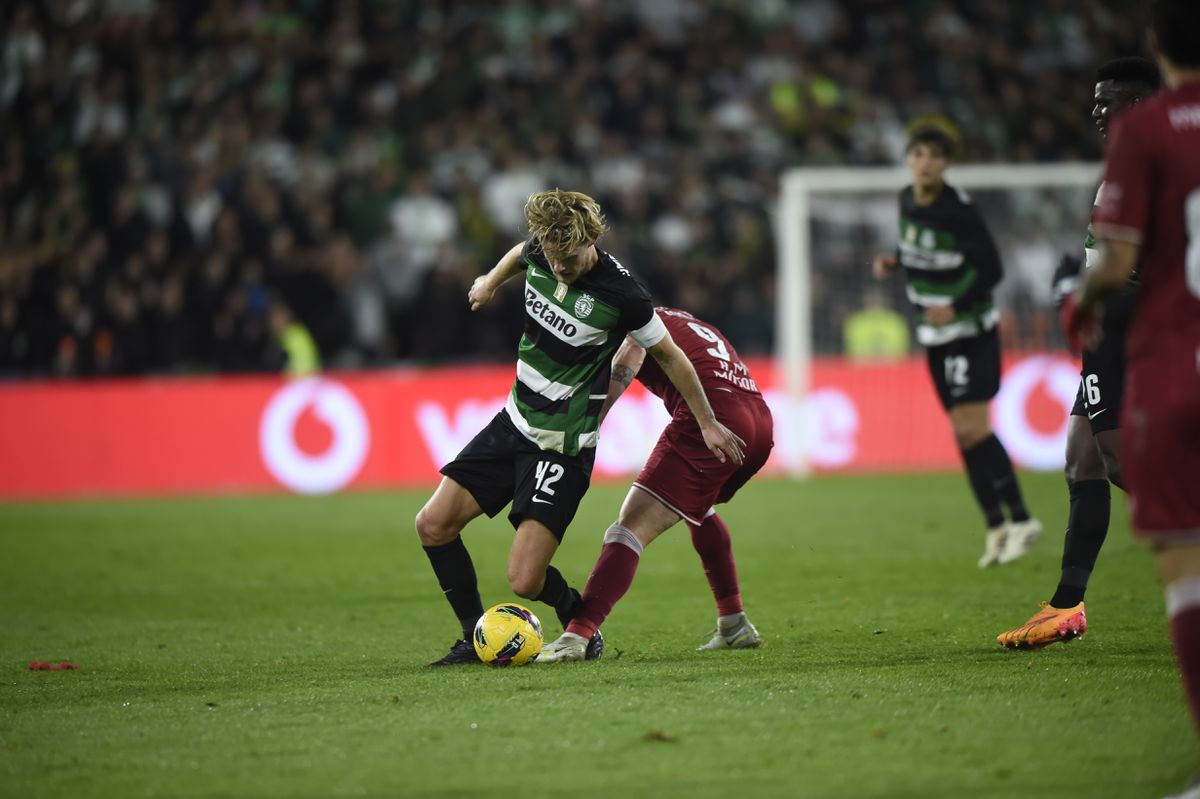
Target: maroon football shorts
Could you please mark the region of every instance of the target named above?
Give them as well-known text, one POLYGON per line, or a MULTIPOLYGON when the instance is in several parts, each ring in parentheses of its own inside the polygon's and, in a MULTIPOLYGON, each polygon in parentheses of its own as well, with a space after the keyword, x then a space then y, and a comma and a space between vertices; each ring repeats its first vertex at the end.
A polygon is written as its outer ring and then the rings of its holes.
POLYGON ((1167 380, 1162 371, 1147 364, 1142 368, 1129 371, 1125 413, 1121 429, 1121 451, 1122 469, 1129 492, 1133 527, 1138 537, 1162 545, 1200 543, 1200 485, 1196 482, 1200 471, 1200 374, 1194 373, 1167 380))
POLYGON ((773 446, 773 421, 769 408, 759 395, 716 388, 707 393, 717 419, 745 441, 744 462, 739 466, 729 459, 722 464, 705 444, 698 424, 686 407, 673 418, 661 435, 647 462, 633 484, 651 494, 692 524, 699 525, 714 504, 728 501, 766 462, 773 446))

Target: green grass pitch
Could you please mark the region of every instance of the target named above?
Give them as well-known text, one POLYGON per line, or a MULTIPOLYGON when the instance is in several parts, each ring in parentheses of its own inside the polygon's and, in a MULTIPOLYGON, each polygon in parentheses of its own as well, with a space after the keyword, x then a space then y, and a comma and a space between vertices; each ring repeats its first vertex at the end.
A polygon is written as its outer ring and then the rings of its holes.
MULTIPOLYGON (((1083 641, 1034 653, 1004 651, 993 643, 997 632, 1022 622, 1054 587, 1067 505, 1060 477, 1023 475, 1029 505, 1046 522, 1047 534, 1026 560, 984 572, 975 568, 983 533, 963 476, 952 474, 752 482, 723 513, 732 528, 748 612, 768 642, 760 651, 695 653, 714 621, 712 599, 683 527, 650 546, 631 591, 607 623, 608 655, 602 662, 497 670, 485 668, 427 669, 454 639, 456 627, 411 528, 426 493, 0 505, 0 795, 27 797, 569 796, 574 797, 1157 797, 1180 788, 1197 764, 1197 744, 1180 694, 1151 555, 1130 540, 1123 501, 1114 502, 1114 525, 1087 598, 1092 629, 1083 641), (30 672, 30 660, 72 660, 80 672, 30 672)), ((598 484, 588 495, 555 563, 581 587, 626 487, 598 484)), ((504 519, 479 520, 467 532, 486 604, 512 599, 503 576, 511 533, 504 519)), ((551 638, 559 633, 550 609, 536 605, 551 638)))

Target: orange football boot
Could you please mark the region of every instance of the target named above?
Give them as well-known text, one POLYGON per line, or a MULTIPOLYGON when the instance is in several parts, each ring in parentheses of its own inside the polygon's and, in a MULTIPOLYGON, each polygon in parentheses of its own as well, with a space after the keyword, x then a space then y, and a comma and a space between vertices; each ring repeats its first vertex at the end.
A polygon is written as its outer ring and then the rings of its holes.
POLYGON ((1085 634, 1087 627, 1084 603, 1082 602, 1069 609, 1060 609, 1050 606, 1048 602, 1041 602, 1039 610, 1024 625, 997 635, 997 644, 1014 649, 1040 649, 1058 641, 1066 643, 1085 634))

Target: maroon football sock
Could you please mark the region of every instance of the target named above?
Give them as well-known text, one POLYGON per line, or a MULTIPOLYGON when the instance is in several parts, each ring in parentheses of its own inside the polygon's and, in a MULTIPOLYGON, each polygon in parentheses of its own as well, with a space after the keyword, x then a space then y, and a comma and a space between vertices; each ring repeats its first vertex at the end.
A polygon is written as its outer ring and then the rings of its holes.
POLYGON ((628 590, 632 583, 640 560, 640 553, 625 543, 609 542, 604 544, 601 554, 584 588, 580 609, 565 630, 589 640, 611 612, 614 606, 628 590))
POLYGON ((1194 723, 1200 732, 1200 578, 1193 577, 1181 580, 1167 587, 1167 609, 1170 619, 1176 657, 1182 678, 1184 690, 1190 706, 1194 723))
POLYGON ((727 616, 742 612, 743 608, 729 530, 719 515, 713 513, 706 517, 700 526, 689 525, 693 545, 700 557, 717 606, 718 616, 727 616))

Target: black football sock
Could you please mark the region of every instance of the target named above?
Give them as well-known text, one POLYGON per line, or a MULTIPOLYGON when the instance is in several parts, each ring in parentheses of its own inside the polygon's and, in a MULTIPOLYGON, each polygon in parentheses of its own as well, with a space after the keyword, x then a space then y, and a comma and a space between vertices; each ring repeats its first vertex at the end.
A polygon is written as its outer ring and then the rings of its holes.
POLYGON ((1005 520, 999 494, 995 487, 991 470, 989 469, 983 444, 961 451, 971 487, 977 502, 984 514, 988 529, 1002 525, 1005 520))
POLYGON ((476 622, 483 613, 480 595, 478 591, 476 573, 470 556, 460 535, 446 545, 423 547, 429 559, 441 587, 462 627, 464 640, 471 641, 476 622))
POLYGON ((1002 503, 1008 507, 1011 520, 1015 522, 1029 521, 1030 516, 1026 508, 1013 466, 1006 450, 998 438, 993 433, 973 448, 979 451, 991 475, 994 487, 1002 503))
POLYGON ((1050 602, 1051 607, 1062 609, 1071 608, 1083 601, 1090 576, 1108 531, 1111 505, 1111 494, 1108 482, 1104 480, 1088 480, 1069 484, 1070 506, 1068 524, 1065 538, 1060 582, 1050 602))
POLYGON ((553 566, 548 565, 543 590, 535 600, 552 606, 562 627, 565 628, 577 613, 581 600, 579 592, 569 586, 559 571, 553 566))

